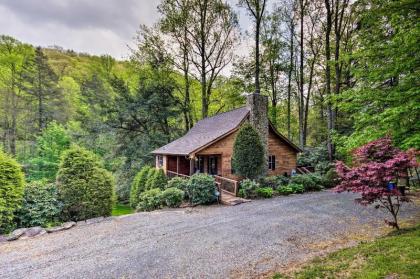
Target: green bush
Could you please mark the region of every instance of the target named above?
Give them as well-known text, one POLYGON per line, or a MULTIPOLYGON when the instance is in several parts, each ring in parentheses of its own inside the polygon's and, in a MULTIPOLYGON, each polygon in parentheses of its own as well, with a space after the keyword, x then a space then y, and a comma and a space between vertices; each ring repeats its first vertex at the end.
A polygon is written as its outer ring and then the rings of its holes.
POLYGON ((326 188, 332 188, 338 185, 339 179, 339 178, 335 170, 335 168, 331 168, 331 169, 327 171, 327 172, 323 177, 323 186, 326 188))
POLYGON ((303 185, 294 183, 291 183, 287 186, 291 188, 292 188, 294 194, 295 193, 304 193, 305 189, 303 185))
POLYGON ((148 190, 140 194, 139 201, 139 203, 137 209, 143 211, 150 211, 161 208, 162 202, 162 192, 160 189, 156 188, 154 189, 148 190))
POLYGON ((299 184, 304 186, 306 192, 307 191, 318 191, 322 189, 322 181, 321 177, 315 174, 301 174, 303 175, 298 175, 294 176, 290 179, 290 183, 299 184))
POLYGON ((256 192, 257 196, 264 198, 271 198, 273 195, 273 189, 270 187, 260 187, 262 188, 257 188, 256 192))
POLYGON ((152 182, 153 184, 153 179, 152 179, 155 174, 157 171, 157 169, 153 167, 151 167, 148 172, 147 174, 146 181, 146 186, 145 190, 150 190, 154 188, 152 182))
POLYGON ((257 131, 249 124, 245 124, 240 129, 234 143, 232 159, 232 166, 236 174, 243 176, 247 178, 258 178, 263 173, 264 169, 265 162, 264 153, 264 148, 259 135, 257 131))
POLYGON ((102 167, 97 158, 93 153, 85 149, 78 147, 72 147, 64 153, 61 162, 57 177, 57 186, 60 200, 63 202, 63 207, 62 216, 64 220, 82 220, 102 216, 107 216, 111 215, 114 198, 114 181, 112 175, 102 167))
POLYGON ((278 175, 280 176, 276 176, 277 185, 277 189, 278 188, 282 186, 285 186, 289 184, 290 178, 283 175, 278 175))
POLYGON ((247 198, 254 198, 257 196, 256 191, 259 187, 260 189, 260 184, 257 182, 253 180, 247 179, 241 180, 240 187, 242 191, 242 197, 247 198))
POLYGON ((213 177, 205 174, 194 174, 189 180, 187 186, 187 194, 191 203, 195 205, 196 204, 205 204, 213 202, 217 199, 216 194, 216 190, 215 181, 213 177))
POLYGON ((183 191, 185 196, 186 196, 187 187, 188 183, 188 179, 179 177, 175 177, 171 179, 167 182, 166 188, 176 188, 183 191))
POLYGON ((264 187, 269 187, 273 189, 274 190, 278 188, 278 181, 276 176, 268 176, 263 178, 262 177, 259 181, 259 184, 262 185, 264 185, 264 187))
POLYGON ((162 190, 164 190, 166 186, 168 181, 166 176, 163 170, 161 169, 155 169, 154 173, 153 174, 148 181, 148 189, 153 189, 158 188, 162 190))
POLYGON ((146 190, 147 177, 150 169, 152 167, 148 166, 144 166, 137 174, 134 178, 131 186, 130 193, 130 205, 132 208, 136 208, 139 202, 139 198, 140 194, 146 190))
POLYGON ((60 212, 61 214, 62 205, 58 199, 57 189, 55 185, 44 180, 39 181, 34 181, 26 185, 24 193, 24 198, 22 207, 17 212, 17 218, 19 227, 28 227, 39 226, 46 227, 52 224, 59 222, 60 212))
POLYGON ((294 192, 293 188, 289 186, 283 186, 281 187, 277 190, 280 195, 286 195, 293 194, 294 192))
POLYGON ((15 216, 15 211, 21 206, 23 198, 24 192, 24 175, 22 171, 21 166, 12 158, 6 154, 0 151, 0 234, 8 232, 14 228, 13 220, 15 216))
POLYGON ((179 207, 181 204, 184 198, 184 193, 182 190, 175 188, 168 188, 162 192, 162 194, 161 198, 164 204, 168 206, 169 207, 179 207))

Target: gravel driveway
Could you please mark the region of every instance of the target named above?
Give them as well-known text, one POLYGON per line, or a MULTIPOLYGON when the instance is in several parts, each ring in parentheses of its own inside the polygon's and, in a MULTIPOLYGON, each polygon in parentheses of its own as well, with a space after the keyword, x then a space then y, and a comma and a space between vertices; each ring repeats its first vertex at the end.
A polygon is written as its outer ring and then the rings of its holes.
MULTIPOLYGON (((355 196, 351 194, 335 194, 328 191, 308 194, 254 201, 233 207, 215 206, 161 211, 133 214, 100 223, 76 227, 72 229, 35 238, 0 244, 0 278, 205 278, 254 277, 274 268, 278 264, 284 265, 306 257, 318 244, 340 239, 363 228, 382 225, 384 216, 380 211, 355 205, 353 201, 355 196)), ((402 216, 408 217, 418 213, 420 209, 411 204, 402 210, 402 216)))

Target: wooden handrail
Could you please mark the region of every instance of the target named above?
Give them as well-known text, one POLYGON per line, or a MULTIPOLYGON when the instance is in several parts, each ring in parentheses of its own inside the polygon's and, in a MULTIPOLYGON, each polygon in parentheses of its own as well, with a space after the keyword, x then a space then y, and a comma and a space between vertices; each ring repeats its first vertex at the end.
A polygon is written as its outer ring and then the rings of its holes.
POLYGON ((168 174, 172 174, 172 175, 181 177, 185 178, 189 178, 191 176, 186 175, 171 171, 167 170, 166 173, 168 174))

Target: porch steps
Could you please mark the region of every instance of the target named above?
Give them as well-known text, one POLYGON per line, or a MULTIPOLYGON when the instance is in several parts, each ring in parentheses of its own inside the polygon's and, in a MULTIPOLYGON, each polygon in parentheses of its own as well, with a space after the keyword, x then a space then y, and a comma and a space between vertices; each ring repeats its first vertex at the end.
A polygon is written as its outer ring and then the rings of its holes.
POLYGON ((225 205, 234 206, 242 203, 249 202, 252 200, 245 199, 238 197, 235 196, 226 191, 222 190, 221 198, 220 202, 225 205))

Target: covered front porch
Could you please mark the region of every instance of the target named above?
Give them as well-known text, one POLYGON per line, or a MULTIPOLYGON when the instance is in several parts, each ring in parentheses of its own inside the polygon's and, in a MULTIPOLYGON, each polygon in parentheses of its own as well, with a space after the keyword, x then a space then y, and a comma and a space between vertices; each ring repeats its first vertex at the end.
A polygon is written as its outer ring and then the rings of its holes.
POLYGON ((217 176, 222 174, 222 162, 220 154, 215 154, 213 155, 198 155, 194 157, 181 156, 175 155, 163 155, 167 158, 163 158, 164 165, 160 167, 163 168, 165 172, 168 176, 190 176, 196 173, 204 173, 217 176))
POLYGON ((211 175, 214 177, 218 188, 221 194, 237 195, 239 183, 237 180, 222 176, 223 172, 223 163, 221 154, 213 154, 207 155, 197 155, 193 157, 190 157, 182 155, 156 155, 156 167, 163 169, 168 178, 179 177, 187 178, 196 173, 203 173, 211 175))

